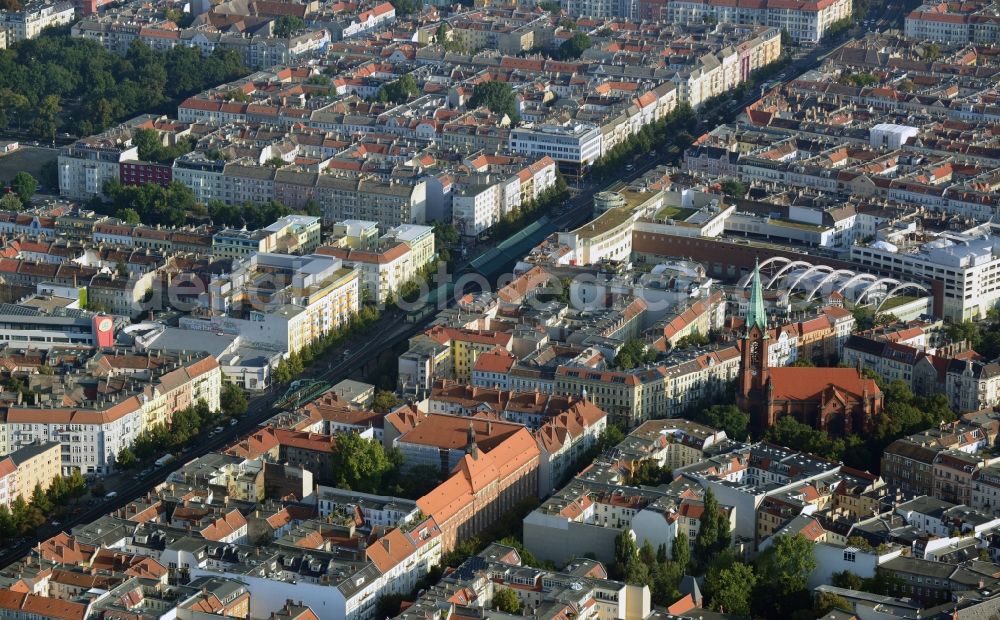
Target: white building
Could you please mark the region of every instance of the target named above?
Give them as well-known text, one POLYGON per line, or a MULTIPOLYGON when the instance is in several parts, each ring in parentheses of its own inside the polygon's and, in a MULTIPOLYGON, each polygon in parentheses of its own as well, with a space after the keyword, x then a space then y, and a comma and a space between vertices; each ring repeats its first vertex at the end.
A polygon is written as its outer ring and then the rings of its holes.
MULTIPOLYGON (((0 11, 0 32, 7 30, 6 45, 12 45, 17 42, 37 37, 44 28, 68 25, 74 22, 75 12, 73 4, 68 1, 60 1, 48 3, 39 1, 27 3, 20 11, 0 11)), ((0 50, 5 46, 0 45, 0 50)))
POLYGON ((906 144, 908 140, 916 139, 919 133, 919 129, 915 127, 888 123, 880 123, 871 127, 869 131, 869 137, 871 148, 896 150, 906 144))
POLYGON ((358 271, 346 267, 336 258, 314 254, 305 257, 258 252, 235 264, 232 273, 214 278, 199 301, 203 310, 198 316, 182 317, 180 327, 240 335, 246 343, 271 349, 286 354, 297 351, 345 322, 360 310, 360 288, 358 271))
POLYGON ((921 243, 906 243, 893 237, 868 245, 854 245, 851 249, 850 262, 880 271, 896 274, 917 282, 940 281, 943 285, 943 318, 958 322, 985 317, 987 313, 1000 299, 1000 238, 997 234, 997 224, 987 223, 960 233, 943 233, 921 243))
POLYGON ((84 200, 96 195, 102 195, 104 185, 107 181, 120 179, 120 162, 138 159, 138 149, 129 142, 123 143, 99 136, 76 141, 62 150, 58 157, 59 190, 61 195, 68 198, 84 200))
POLYGON ((761 3, 732 3, 725 0, 670 0, 666 8, 666 21, 682 24, 701 24, 710 19, 723 23, 764 25, 787 31, 794 42, 801 44, 817 44, 826 33, 828 28, 837 21, 848 18, 852 15, 852 0, 813 0, 791 4, 778 0, 767 0, 761 3))
POLYGON ((584 123, 575 123, 565 125, 543 124, 527 124, 513 129, 510 134, 509 146, 516 153, 539 158, 547 156, 569 169, 580 171, 593 164, 602 154, 602 133, 599 127, 584 123))
MULTIPOLYGON (((4 421, 4 452, 38 441, 57 441, 63 444, 62 468, 65 475, 78 468, 82 473, 108 474, 114 470, 117 454, 124 447, 131 445, 140 434, 156 425, 166 425, 175 412, 203 400, 212 412, 220 409, 221 371, 215 359, 208 355, 195 358, 180 356, 175 363, 168 364, 146 363, 146 356, 131 354, 124 356, 99 354, 96 364, 101 366, 101 357, 118 357, 122 361, 107 365, 117 374, 127 374, 137 382, 138 387, 78 406, 68 406, 63 403, 11 406, 4 421), (132 357, 142 362, 141 367, 128 367, 132 357)), ((173 358, 163 357, 163 363, 173 358)))

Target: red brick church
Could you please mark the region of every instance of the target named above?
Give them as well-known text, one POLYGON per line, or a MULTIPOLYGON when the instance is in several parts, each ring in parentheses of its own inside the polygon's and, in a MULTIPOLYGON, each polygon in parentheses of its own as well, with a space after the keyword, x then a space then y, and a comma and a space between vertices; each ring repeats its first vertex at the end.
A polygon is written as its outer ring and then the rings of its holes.
POLYGON ((770 368, 768 362, 768 328, 759 271, 755 269, 752 280, 751 295, 743 334, 739 341, 741 356, 737 405, 749 414, 752 428, 759 433, 775 424, 780 417, 791 415, 800 422, 837 436, 865 432, 871 428, 873 418, 881 414, 883 405, 883 395, 874 380, 866 378, 855 368, 784 367, 770 368))

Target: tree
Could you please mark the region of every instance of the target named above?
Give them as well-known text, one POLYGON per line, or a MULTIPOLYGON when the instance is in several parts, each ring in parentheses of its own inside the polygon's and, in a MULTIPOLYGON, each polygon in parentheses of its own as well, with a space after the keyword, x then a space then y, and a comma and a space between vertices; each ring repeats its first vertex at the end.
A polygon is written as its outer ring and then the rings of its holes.
POLYGON ((356 433, 348 433, 337 436, 331 459, 333 479, 338 481, 338 486, 353 490, 365 492, 379 492, 383 477, 392 470, 392 465, 380 442, 367 439, 356 433))
POLYGON ((973 349, 978 349, 982 338, 978 325, 970 320, 967 320, 960 323, 952 323, 946 328, 946 333, 950 340, 957 342, 964 340, 968 341, 973 349))
POLYGON ((12 121, 16 121, 17 126, 20 127, 22 115, 28 111, 30 103, 27 97, 9 88, 5 88, 0 91, 0 128, 5 128, 9 126, 12 121))
POLYGON ((236 385, 231 383, 223 383, 222 390, 220 396, 220 404, 222 412, 227 416, 232 417, 239 417, 246 413, 248 406, 248 401, 243 390, 236 385))
POLYGON ((62 506, 69 495, 69 488, 68 483, 64 477, 60 475, 56 475, 51 482, 49 488, 46 490, 51 503, 57 506, 62 506))
POLYGON ((621 427, 616 424, 608 424, 599 439, 597 448, 599 453, 616 446, 624 441, 625 435, 621 427))
POLYGON ((145 161, 155 161, 156 155, 162 147, 162 142, 158 132, 153 129, 141 128, 134 131, 132 135, 132 143, 137 149, 139 159, 145 161))
POLYGON ((620 579, 624 577, 628 574, 630 567, 638 562, 638 549, 634 538, 630 530, 626 529, 618 534, 615 539, 615 558, 611 568, 611 573, 613 578, 620 579))
POLYGON ((635 468, 631 475, 630 480, 631 484, 636 485, 655 486, 668 483, 672 480, 672 473, 670 469, 666 467, 661 467, 652 459, 643 459, 635 468))
POLYGON ((820 592, 817 596, 814 602, 814 609, 817 618, 824 616, 835 609, 851 613, 852 609, 851 605, 844 597, 828 592, 820 592))
MULTIPOLYGON (((405 598, 403 595, 393 594, 387 594, 380 597, 377 602, 376 611, 376 618, 379 620, 387 618, 394 618, 399 614, 401 604, 405 598)), ((269 535, 264 544, 272 542, 269 535)))
POLYGON ((305 23, 300 17, 293 15, 283 15, 273 22, 273 32, 276 37, 283 38, 288 38, 295 32, 305 28, 305 23))
POLYGON ((682 571, 686 571, 690 563, 690 544, 687 534, 683 532, 679 532, 672 544, 672 559, 680 567, 682 571))
POLYGON ((281 359, 275 368, 272 373, 272 378, 275 383, 282 384, 289 383, 292 379, 292 375, 289 369, 287 361, 285 359, 281 359))
POLYGON ((392 3, 396 9, 398 15, 409 15, 420 11, 422 7, 422 3, 418 0, 393 0, 392 3))
POLYGON ((133 225, 137 225, 141 223, 141 219, 138 213, 132 208, 119 209, 115 214, 115 217, 127 224, 133 225))
POLYGON ((495 592, 493 599, 494 608, 502 612, 510 614, 520 614, 522 609, 522 604, 517 594, 510 588, 504 587, 495 592))
POLYGON ((835 587, 854 590, 862 590, 863 584, 862 578, 851 572, 846 570, 841 572, 833 573, 832 578, 832 583, 835 587))
POLYGON ((734 405, 715 405, 698 411, 691 417, 696 421, 716 429, 725 431, 729 439, 741 440, 747 436, 749 419, 747 414, 734 405))
POLYGON ((33 126, 34 130, 37 135, 51 139, 54 143, 56 133, 59 126, 59 115, 62 109, 59 95, 46 95, 40 102, 36 111, 36 117, 33 126))
POLYGON ((655 349, 648 348, 644 341, 634 338, 626 341, 615 357, 615 365, 618 369, 627 370, 655 362, 657 357, 657 353, 655 349))
POLYGON ((468 108, 486 107, 496 114, 506 114, 514 124, 519 120, 518 103, 512 87, 507 83, 494 80, 489 80, 476 85, 468 102, 468 108))
POLYGON ((10 192, 8 193, 4 193, 0 198, 0 209, 7 211, 20 211, 23 205, 14 192, 10 192))
POLYGON ((38 186, 36 179, 32 175, 27 172, 21 171, 15 175, 11 182, 11 188, 20 200, 22 204, 29 204, 38 186))
POLYGON ((590 37, 584 33, 578 32, 573 34, 571 38, 563 42, 559 47, 556 54, 554 56, 558 59, 569 60, 579 58, 592 44, 590 37))
POLYGON ((52 509, 52 505, 48 497, 42 487, 40 483, 36 483, 33 489, 31 496, 30 505, 45 514, 49 513, 52 509))
POLYGON ((121 448, 116 458, 116 463, 119 468, 129 470, 137 464, 137 457, 130 447, 126 446, 121 448))
POLYGON ((399 403, 399 400, 393 392, 385 390, 378 390, 375 395, 373 401, 373 408, 376 412, 383 413, 387 413, 397 407, 399 403))
POLYGON ((289 371, 292 377, 298 377, 303 373, 304 369, 301 357, 297 352, 292 352, 287 359, 289 371))
POLYGON ((744 184, 738 180, 732 179, 727 179, 721 183, 721 189, 725 195, 730 197, 741 198, 746 195, 746 188, 744 184))
POLYGON ((703 498, 704 506, 698 535, 694 542, 698 561, 704 565, 715 554, 729 547, 730 541, 730 535, 729 524, 725 517, 712 489, 708 487, 703 498))
POLYGON ((6 505, 0 504, 0 538, 7 539, 14 537, 17 533, 17 529, 14 518, 10 511, 6 505))
POLYGON ((383 102, 402 103, 420 94, 420 89, 414 77, 410 74, 405 74, 397 80, 384 84, 379 90, 378 99, 383 102))
POLYGON ((74 468, 67 482, 68 491, 68 495, 73 498, 78 498, 83 496, 86 492, 86 482, 79 468, 74 468))
POLYGON ((809 596, 807 585, 809 576, 816 567, 816 561, 812 551, 813 543, 799 534, 794 536, 784 535, 775 536, 770 547, 758 557, 756 566, 761 588, 754 600, 764 609, 775 610, 784 613, 806 607, 809 596))
POLYGON ((754 589, 758 580, 752 566, 739 562, 734 562, 727 566, 711 568, 705 576, 705 587, 708 596, 710 609, 728 614, 746 617, 750 616, 750 607, 754 589))

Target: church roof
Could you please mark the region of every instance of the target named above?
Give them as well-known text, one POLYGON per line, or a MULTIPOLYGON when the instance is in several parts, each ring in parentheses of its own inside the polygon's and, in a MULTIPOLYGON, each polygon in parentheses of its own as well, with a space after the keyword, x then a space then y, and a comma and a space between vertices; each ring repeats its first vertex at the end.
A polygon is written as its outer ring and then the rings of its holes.
POLYGON ((868 394, 873 396, 882 394, 874 380, 863 377, 856 368, 792 367, 778 367, 769 369, 771 392, 771 398, 775 400, 795 400, 806 401, 818 399, 821 392, 832 386, 842 393, 851 394, 860 398, 867 388, 868 394))
POLYGON ((745 321, 745 327, 748 332, 756 323, 762 331, 766 333, 767 329, 767 317, 764 304, 764 298, 763 289, 760 278, 759 265, 756 265, 753 274, 752 278, 750 298, 745 321))

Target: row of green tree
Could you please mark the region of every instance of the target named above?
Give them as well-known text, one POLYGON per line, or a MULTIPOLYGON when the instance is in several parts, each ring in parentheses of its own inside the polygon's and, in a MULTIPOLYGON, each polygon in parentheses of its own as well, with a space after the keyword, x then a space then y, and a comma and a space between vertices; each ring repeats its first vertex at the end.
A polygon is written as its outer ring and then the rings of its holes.
POLYGON ((325 355, 331 350, 341 347, 347 341, 369 330, 380 318, 378 311, 374 306, 366 304, 344 324, 330 330, 321 337, 280 361, 273 373, 272 380, 278 384, 287 384, 300 377, 306 368, 325 355))
POLYGON ((665 117, 651 124, 647 124, 636 134, 614 147, 594 163, 590 174, 597 179, 620 178, 623 167, 630 161, 654 149, 661 154, 671 154, 678 157, 694 140, 691 134, 698 127, 698 117, 689 105, 685 104, 677 107, 665 117))
POLYGON ((41 138, 52 139, 58 131, 65 130, 78 135, 91 135, 143 112, 168 111, 182 98, 205 89, 246 75, 248 71, 235 51, 218 49, 204 57, 197 48, 181 45, 164 52, 154 51, 141 41, 135 40, 124 57, 110 52, 97 42, 69 36, 63 31, 49 31, 34 39, 22 41, 6 50, 0 50, 0 128, 30 129, 41 138))
POLYGON ((155 425, 140 434, 130 446, 122 446, 116 457, 116 466, 126 471, 167 453, 181 452, 186 447, 200 438, 205 430, 224 419, 235 419, 246 413, 248 404, 245 394, 239 387, 229 383, 224 383, 220 396, 220 409, 213 412, 203 400, 191 406, 173 413, 169 423, 155 425))
POLYGON ((537 198, 524 202, 520 206, 513 209, 499 222, 491 230, 491 234, 496 238, 505 238, 521 230, 526 226, 536 220, 542 215, 548 213, 555 207, 564 203, 568 196, 568 188, 564 178, 561 173, 557 171, 555 184, 541 192, 537 198))
POLYGON ((0 540, 7 544, 13 537, 28 535, 54 518, 59 518, 69 509, 70 501, 81 497, 87 493, 87 484, 77 468, 69 477, 58 475, 52 479, 47 489, 43 490, 40 484, 36 484, 27 502, 21 494, 12 502, 10 508, 0 504, 0 540))
MULTIPOLYGON (((115 179, 106 182, 103 188, 107 203, 96 196, 89 201, 88 206, 96 212, 114 216, 130 224, 181 226, 191 219, 208 217, 217 225, 255 230, 268 225, 280 218, 298 212, 274 200, 257 204, 228 205, 218 200, 209 201, 207 205, 200 204, 192 190, 178 181, 173 181, 164 187, 157 184, 125 185, 115 179)), ((311 200, 305 205, 304 214, 316 216, 322 215, 318 203, 311 200)), ((186 146, 168 148, 171 153, 175 152, 173 148, 182 149, 186 146)))

